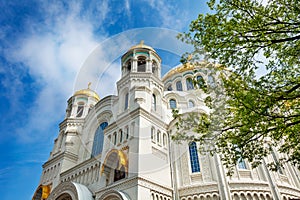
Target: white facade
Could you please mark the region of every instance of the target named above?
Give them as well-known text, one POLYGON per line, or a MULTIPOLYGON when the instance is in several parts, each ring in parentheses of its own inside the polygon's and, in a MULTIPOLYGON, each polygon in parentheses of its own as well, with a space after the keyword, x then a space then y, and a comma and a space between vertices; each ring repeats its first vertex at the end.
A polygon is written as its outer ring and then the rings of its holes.
MULTIPOLYGON (((33 200, 47 199, 52 200, 148 200, 162 200, 235 199, 287 199, 300 198, 300 173, 295 167, 288 165, 279 172, 269 171, 264 164, 253 170, 246 161, 237 166, 233 177, 226 177, 226 169, 222 166, 219 155, 212 156, 202 155, 196 151, 197 143, 190 144, 186 143, 178 144, 170 140, 170 135, 176 129, 172 116, 172 107, 176 107, 181 113, 188 112, 209 112, 203 101, 205 94, 199 89, 192 89, 187 79, 195 75, 201 77, 208 83, 213 81, 205 67, 211 63, 203 63, 196 67, 191 65, 181 66, 172 70, 161 79, 161 60, 153 48, 140 44, 129 49, 122 57, 121 63, 122 77, 117 83, 118 95, 106 96, 100 100, 99 96, 89 88, 78 91, 69 99, 65 119, 60 125, 60 130, 49 159, 43 166, 43 173, 38 187, 34 195, 33 200)), ((282 156, 275 152, 275 159, 282 156)))

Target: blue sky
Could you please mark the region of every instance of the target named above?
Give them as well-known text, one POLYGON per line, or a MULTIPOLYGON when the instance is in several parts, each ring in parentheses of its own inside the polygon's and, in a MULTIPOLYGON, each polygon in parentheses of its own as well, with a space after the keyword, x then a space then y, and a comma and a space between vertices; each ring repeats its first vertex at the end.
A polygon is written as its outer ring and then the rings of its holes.
POLYGON ((53 140, 58 136, 58 124, 63 120, 68 98, 73 94, 74 90, 85 88, 89 81, 93 81, 93 87, 102 97, 116 92, 113 82, 118 79, 120 74, 119 61, 120 55, 141 39, 145 39, 145 43, 157 49, 163 60, 163 72, 178 64, 179 54, 186 48, 177 42, 171 42, 177 32, 187 31, 189 22, 196 18, 198 14, 209 12, 205 0, 102 0, 80 1, 16 0, 10 1, 0 0, 1 11, 0 16, 0 112, 1 116, 0 121, 0 192, 2 200, 17 199, 30 199, 38 185, 43 163, 47 160, 53 144, 53 140))

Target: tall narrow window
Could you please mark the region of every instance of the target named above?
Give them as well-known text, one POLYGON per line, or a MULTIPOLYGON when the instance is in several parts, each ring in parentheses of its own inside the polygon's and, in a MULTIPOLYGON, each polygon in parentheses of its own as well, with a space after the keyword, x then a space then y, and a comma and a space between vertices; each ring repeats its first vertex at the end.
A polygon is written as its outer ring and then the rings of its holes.
POLYGON ((152 142, 155 142, 155 130, 152 126, 151 131, 151 138, 152 142))
POLYGON ((116 131, 113 135, 113 144, 116 145, 117 141, 117 135, 116 131))
POLYGON ((190 160, 192 173, 199 172, 200 172, 200 167, 197 148, 196 142, 192 142, 189 144, 189 148, 190 160))
POLYGON ((177 81, 176 84, 176 90, 178 91, 182 91, 182 85, 181 81, 177 81))
POLYGON ((238 160, 238 168, 241 169, 247 169, 247 167, 244 159, 240 158, 238 160))
POLYGON ((107 127, 108 123, 106 122, 102 122, 104 123, 101 123, 99 127, 97 129, 94 136, 93 146, 92 151, 92 155, 93 157, 99 155, 102 151, 104 139, 104 129, 107 127))
POLYGON ((70 104, 67 109, 67 117, 70 117, 71 115, 72 108, 72 104, 70 104))
MULTIPOLYGON (((241 156, 238 160, 238 168, 241 169, 247 169, 247 167, 245 161, 241 156)), ((241 152, 241 149, 236 145, 234 145, 234 146, 238 152, 241 152)))
POLYGON ((186 80, 187 90, 191 90, 194 89, 192 78, 187 78, 186 80))
POLYGON ((161 135, 160 131, 157 131, 157 137, 156 135, 157 143, 160 144, 161 142, 161 137, 160 139, 161 135))
POLYGON ((146 70, 146 59, 143 57, 139 57, 137 63, 138 67, 137 65, 137 71, 140 72, 145 72, 146 70))
POLYGON ((188 103, 188 108, 193 108, 195 106, 193 101, 191 100, 189 100, 188 103))
POLYGON ((156 110, 156 95, 154 94, 152 94, 152 108, 155 112, 156 110))
POLYGON ((77 117, 81 117, 83 113, 84 107, 84 105, 83 104, 79 104, 77 110, 76 118, 77 117))
POLYGON ((126 140, 128 140, 129 136, 129 127, 127 126, 125 127, 126 135, 126 140))
POLYGON ((169 103, 170 105, 171 110, 172 109, 176 109, 177 105, 176 104, 176 100, 174 99, 170 99, 169 103))
POLYGON ((167 87, 167 91, 172 91, 172 85, 171 84, 167 87))
POLYGON ((129 60, 126 65, 127 67, 127 71, 130 72, 131 70, 131 60, 129 60))
POLYGON ((157 68, 157 64, 153 59, 152 64, 152 73, 155 75, 157 75, 157 70, 158 72, 157 68))
POLYGON ((124 109, 124 110, 128 109, 128 105, 129 101, 128 103, 129 99, 129 95, 130 94, 126 93, 125 97, 125 101, 124 104, 125 102, 124 109))

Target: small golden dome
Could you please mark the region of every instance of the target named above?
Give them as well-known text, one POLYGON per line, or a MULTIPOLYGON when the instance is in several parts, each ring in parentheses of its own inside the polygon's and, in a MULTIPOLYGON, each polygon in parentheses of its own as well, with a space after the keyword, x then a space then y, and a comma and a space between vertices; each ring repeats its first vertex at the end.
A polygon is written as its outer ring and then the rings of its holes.
POLYGON ((98 102, 100 99, 99 95, 94 91, 90 89, 91 82, 90 84, 89 82, 88 87, 87 89, 83 89, 75 92, 74 95, 84 95, 95 98, 98 102))
POLYGON ((142 39, 140 43, 136 45, 131 47, 129 50, 131 50, 141 48, 149 49, 155 52, 156 52, 153 48, 147 45, 145 45, 143 40, 142 39))

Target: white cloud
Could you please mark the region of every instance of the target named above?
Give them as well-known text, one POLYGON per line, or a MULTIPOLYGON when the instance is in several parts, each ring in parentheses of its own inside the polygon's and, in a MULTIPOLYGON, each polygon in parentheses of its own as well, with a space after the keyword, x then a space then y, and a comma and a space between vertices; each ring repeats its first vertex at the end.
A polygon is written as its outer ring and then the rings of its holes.
MULTIPOLYGON (((25 127, 20 127, 17 131, 17 135, 20 140, 26 142, 33 140, 37 140, 47 134, 56 135, 48 132, 42 132, 48 129, 61 118, 66 106, 66 101, 72 91, 75 77, 77 72, 91 51, 97 46, 98 42, 94 36, 94 32, 93 22, 87 21, 85 17, 80 16, 80 3, 70 3, 68 10, 60 3, 49 3, 44 5, 45 21, 39 24, 27 22, 31 31, 19 41, 19 48, 9 49, 6 52, 7 58, 12 62, 19 62, 28 67, 29 75, 33 77, 42 88, 32 105, 27 111, 29 110, 27 122, 25 127), (38 132, 44 133, 45 135, 34 135, 38 132)), ((102 18, 106 18, 102 12, 102 18)))
MULTIPOLYGON (((146 30, 142 29, 115 36, 107 40, 94 35, 95 28, 99 28, 111 10, 108 1, 93 1, 96 6, 92 8, 88 8, 91 12, 81 13, 81 3, 72 1, 65 5, 59 2, 54 3, 44 2, 42 8, 41 13, 46 13, 42 22, 29 21, 28 24, 29 33, 23 36, 18 42, 19 47, 6 50, 6 56, 12 62, 21 63, 27 67, 30 75, 41 88, 41 89, 32 103, 30 108, 26 109, 28 118, 25 127, 20 127, 17 131, 17 137, 20 141, 27 142, 34 142, 44 137, 55 137, 57 133, 48 132, 50 128, 57 127, 57 122, 62 120, 66 106, 66 101, 72 94, 76 90, 87 87, 87 82, 93 82, 92 86, 102 97, 116 92, 116 88, 115 84, 120 75, 120 67, 118 59, 132 45, 136 44, 143 39, 150 45, 159 42, 160 47, 164 48, 162 45, 166 39, 158 37, 165 35, 163 30, 157 30, 152 34, 151 30, 146 30), (104 41, 97 47, 100 40, 104 41), (154 39, 153 35, 157 35, 154 39)), ((161 8, 161 12, 164 16, 165 24, 169 23, 173 19, 170 11, 172 8, 162 2, 156 1, 149 4, 161 8)), ((130 15, 130 4, 128 0, 123 1, 130 15)), ((171 38, 167 30, 167 38, 171 38)), ((16 87, 19 83, 15 82, 16 87)), ((23 95, 15 93, 14 95, 23 95)))

